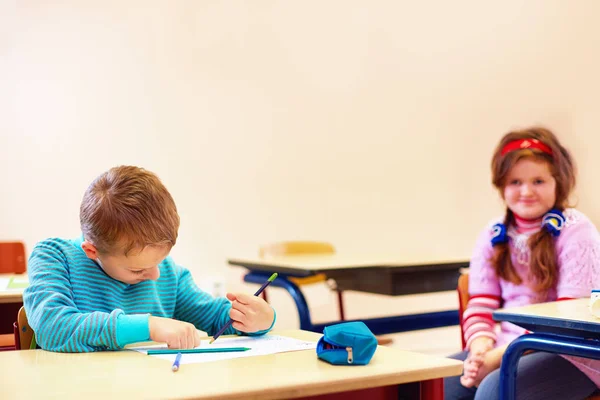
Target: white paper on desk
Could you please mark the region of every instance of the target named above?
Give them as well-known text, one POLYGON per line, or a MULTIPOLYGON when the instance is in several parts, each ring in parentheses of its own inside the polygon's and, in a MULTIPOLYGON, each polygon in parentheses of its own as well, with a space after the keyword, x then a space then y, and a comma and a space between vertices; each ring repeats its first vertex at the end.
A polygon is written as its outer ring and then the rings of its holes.
POLYGON ((0 290, 5 291, 21 291, 28 286, 29 282, 27 275, 22 275, 24 276, 20 276, 4 277, 0 278, 0 290))
MULTIPOLYGON (((237 352, 211 353, 187 354, 183 354, 180 364, 200 363, 230 359, 272 354, 286 352, 312 349, 316 349, 316 343, 282 336, 272 335, 264 335, 266 336, 252 337, 221 338, 213 344, 209 344, 209 340, 202 340, 199 348, 247 347, 252 350, 237 352)), ((156 349, 167 348, 166 343, 152 346, 131 347, 130 349, 146 354, 148 349, 156 349)), ((166 355, 151 355, 166 360, 174 361, 176 354, 170 354, 166 355)))

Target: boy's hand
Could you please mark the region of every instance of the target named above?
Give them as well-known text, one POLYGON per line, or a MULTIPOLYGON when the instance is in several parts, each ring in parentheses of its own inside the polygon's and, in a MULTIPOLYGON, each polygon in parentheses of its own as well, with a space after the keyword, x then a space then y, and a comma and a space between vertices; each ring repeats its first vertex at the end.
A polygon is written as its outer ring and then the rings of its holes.
POLYGON ((227 297, 232 303, 232 307, 230 311, 230 318, 234 321, 232 325, 237 330, 248 333, 251 333, 271 328, 274 318, 274 310, 265 302, 263 298, 246 294, 236 294, 228 293, 227 297))
POLYGON ((189 323, 166 318, 150 316, 149 319, 150 339, 153 341, 167 343, 169 348, 178 349, 188 349, 196 347, 200 345, 200 336, 194 325, 189 323))

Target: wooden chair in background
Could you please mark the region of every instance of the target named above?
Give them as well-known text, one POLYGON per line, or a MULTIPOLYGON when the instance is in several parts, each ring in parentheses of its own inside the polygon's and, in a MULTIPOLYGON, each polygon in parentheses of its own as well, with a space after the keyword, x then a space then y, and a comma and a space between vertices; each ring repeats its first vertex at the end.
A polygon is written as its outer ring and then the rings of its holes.
POLYGON ((21 307, 18 313, 17 323, 15 321, 15 341, 17 350, 35 349, 37 346, 35 339, 35 334, 33 330, 29 325, 24 307, 21 307))
POLYGON ((457 290, 459 302, 459 321, 461 337, 461 341, 462 349, 465 350, 466 344, 464 337, 463 324, 463 314, 466 309, 469 300, 469 296, 468 287, 469 277, 468 273, 464 273, 459 276, 457 290))
POLYGON ((20 242, 0 242, 0 273, 5 274, 22 274, 26 272, 26 256, 24 243, 20 242))
MULTIPOLYGON (((24 243, 17 241, 12 241, 8 242, 0 242, 0 274, 22 274, 26 273, 26 255, 24 243)), ((17 307, 21 305, 16 303, 14 308, 12 304, 3 304, 0 322, 3 325, 0 331, 9 332, 17 313, 17 307)), ((13 350, 16 345, 14 339, 14 334, 0 334, 0 350, 13 350)))

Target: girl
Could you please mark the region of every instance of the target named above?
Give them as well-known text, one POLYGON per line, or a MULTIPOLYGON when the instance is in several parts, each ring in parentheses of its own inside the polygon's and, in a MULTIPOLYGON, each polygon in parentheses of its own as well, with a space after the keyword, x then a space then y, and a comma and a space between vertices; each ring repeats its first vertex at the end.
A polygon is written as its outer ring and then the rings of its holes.
MULTIPOLYGON (((496 333, 492 311, 500 307, 513 307, 536 303, 589 296, 592 288, 600 282, 600 237, 593 223, 579 211, 567 207, 569 196, 575 185, 575 169, 571 156, 551 131, 539 127, 507 133, 499 144, 492 159, 492 180, 506 205, 506 214, 502 220, 495 220, 480 235, 470 264, 469 279, 470 300, 463 316, 463 328, 467 350, 450 357, 464 361, 463 376, 444 379, 445 399, 498 399, 500 361, 507 345, 525 331, 517 326, 503 322, 496 333)), ((523 356, 518 364, 517 389, 519 399, 583 399, 600 387, 600 361, 540 352, 523 356)))

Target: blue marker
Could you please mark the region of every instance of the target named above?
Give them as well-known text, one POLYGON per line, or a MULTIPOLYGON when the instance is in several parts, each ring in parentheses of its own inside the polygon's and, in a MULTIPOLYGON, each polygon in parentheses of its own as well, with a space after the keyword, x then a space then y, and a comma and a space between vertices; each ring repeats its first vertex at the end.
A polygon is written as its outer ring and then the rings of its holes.
POLYGON ((177 353, 175 360, 172 366, 172 371, 174 372, 178 371, 182 354, 180 351, 179 353, 177 353))

